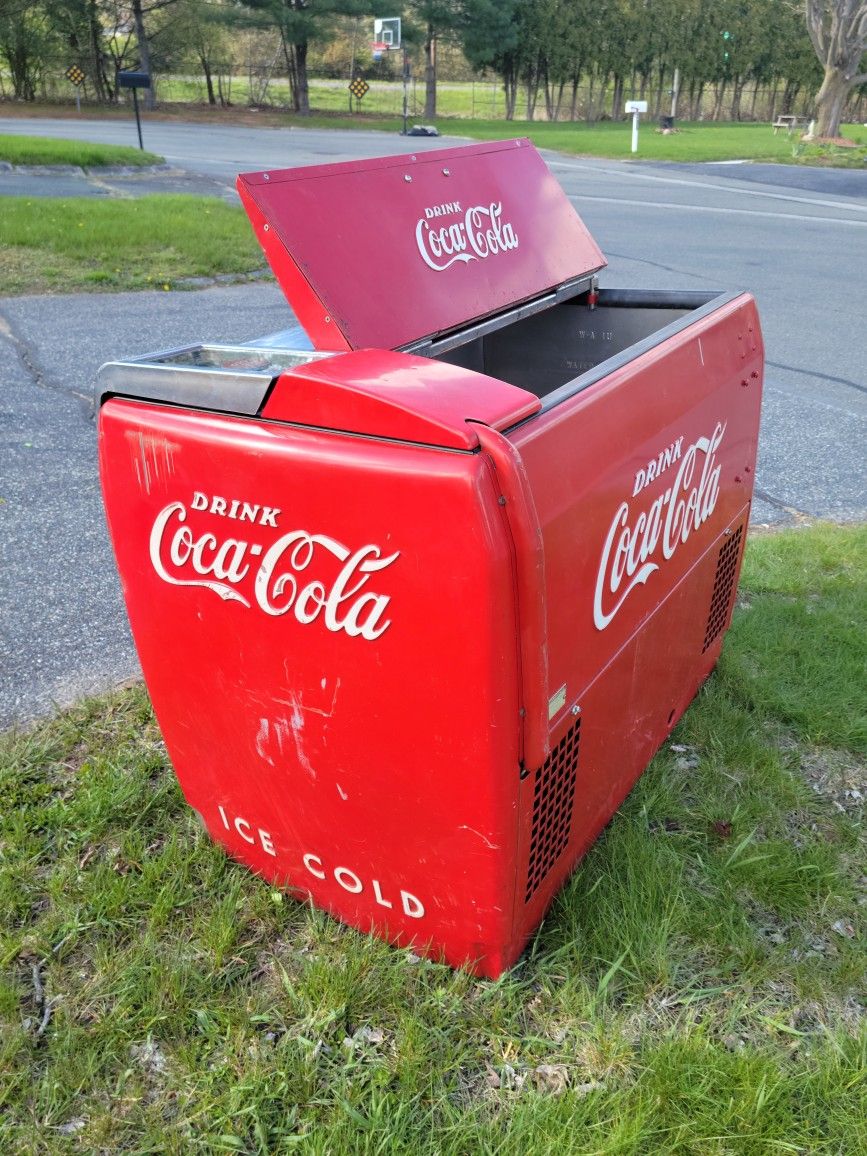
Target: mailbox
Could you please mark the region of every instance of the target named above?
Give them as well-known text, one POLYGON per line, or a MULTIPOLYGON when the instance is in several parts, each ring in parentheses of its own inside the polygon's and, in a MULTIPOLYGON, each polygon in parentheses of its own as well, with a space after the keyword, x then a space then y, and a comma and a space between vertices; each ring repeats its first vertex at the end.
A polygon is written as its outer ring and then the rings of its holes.
POLYGON ((150 75, 146 72, 134 71, 119 71, 117 74, 117 83, 120 88, 130 88, 134 89, 150 87, 151 83, 150 75))

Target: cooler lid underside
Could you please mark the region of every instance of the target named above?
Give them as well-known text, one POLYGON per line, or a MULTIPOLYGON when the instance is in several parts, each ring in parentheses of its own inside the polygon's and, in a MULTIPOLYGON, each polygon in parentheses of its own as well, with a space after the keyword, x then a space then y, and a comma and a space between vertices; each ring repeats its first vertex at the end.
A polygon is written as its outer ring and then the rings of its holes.
POLYGON ((317 349, 400 348, 429 337, 463 327, 581 277, 588 277, 607 262, 532 143, 524 139, 340 164, 239 175, 239 193, 270 264, 295 313, 317 349))

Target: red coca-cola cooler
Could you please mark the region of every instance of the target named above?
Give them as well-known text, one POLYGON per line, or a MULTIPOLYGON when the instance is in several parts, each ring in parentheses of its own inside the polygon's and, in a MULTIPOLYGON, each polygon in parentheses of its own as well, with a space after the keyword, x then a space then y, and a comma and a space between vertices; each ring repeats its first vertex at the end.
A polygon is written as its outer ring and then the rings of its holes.
POLYGON ((98 441, 105 506, 132 628, 153 706, 184 793, 215 840, 255 871, 359 929, 493 977, 517 959, 558 889, 598 835, 713 668, 728 626, 749 519, 764 355, 756 308, 749 294, 643 292, 597 288, 604 257, 533 146, 524 139, 421 154, 241 176, 237 185, 257 235, 313 349, 196 346, 102 368, 98 441))

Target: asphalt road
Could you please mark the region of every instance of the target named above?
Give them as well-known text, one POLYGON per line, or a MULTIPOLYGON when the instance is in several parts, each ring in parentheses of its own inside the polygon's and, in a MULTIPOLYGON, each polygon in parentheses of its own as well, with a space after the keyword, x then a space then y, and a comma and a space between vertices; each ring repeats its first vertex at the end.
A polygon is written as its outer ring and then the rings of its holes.
MULTIPOLYGON (((867 172, 845 173, 745 165, 669 166, 550 156, 548 161, 610 261, 602 285, 659 289, 750 288, 758 298, 766 341, 768 366, 754 521, 780 524, 817 516, 852 522, 867 517, 864 267, 867 254, 867 172)), ((294 320, 278 289, 268 282, 181 292, 0 299, 0 726, 32 718, 138 672, 99 503, 90 397, 95 371, 104 360, 198 340, 237 342, 284 328, 294 320)), ((119 183, 97 195, 123 195, 137 188, 185 187, 230 196, 234 175, 242 171, 409 151, 418 153, 457 142, 381 134, 190 126, 146 122, 145 145, 199 180, 177 172, 119 183)), ((3 120, 0 131, 132 143, 132 127, 121 122, 3 120)), ((17 174, 0 174, 0 195, 26 188, 17 174)), ((56 174, 59 189, 74 194, 77 174, 56 174)))

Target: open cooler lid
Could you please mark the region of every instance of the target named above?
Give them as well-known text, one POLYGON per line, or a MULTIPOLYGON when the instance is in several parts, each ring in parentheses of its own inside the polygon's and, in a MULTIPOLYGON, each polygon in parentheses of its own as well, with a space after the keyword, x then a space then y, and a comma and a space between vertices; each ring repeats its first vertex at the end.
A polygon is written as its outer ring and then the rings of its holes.
POLYGON ((238 191, 269 262, 293 310, 317 349, 401 348, 483 319, 574 281, 588 278, 607 262, 532 143, 521 139, 430 152, 319 166, 242 174, 237 178, 238 191))

